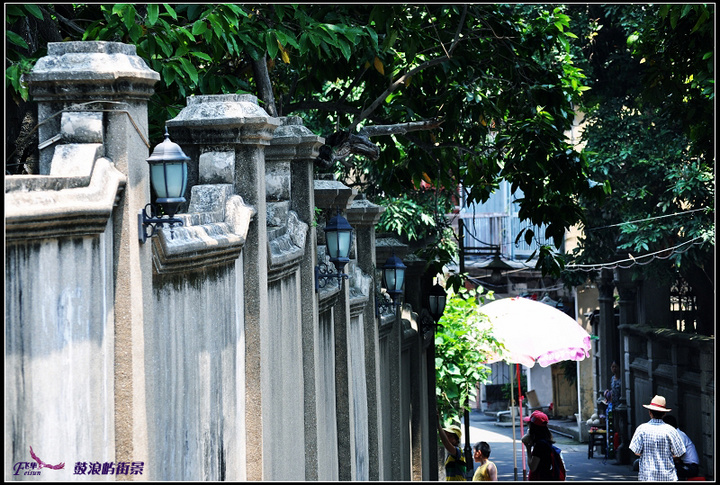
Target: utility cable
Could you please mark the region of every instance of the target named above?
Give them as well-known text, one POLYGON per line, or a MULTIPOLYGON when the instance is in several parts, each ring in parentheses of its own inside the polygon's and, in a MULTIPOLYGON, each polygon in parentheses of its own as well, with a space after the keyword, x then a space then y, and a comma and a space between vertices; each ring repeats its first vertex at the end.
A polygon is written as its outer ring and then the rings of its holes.
POLYGON ((629 258, 606 263, 588 264, 569 264, 564 267, 569 271, 588 271, 598 269, 602 269, 629 268, 637 264, 643 266, 649 264, 656 259, 665 260, 676 254, 680 254, 686 252, 694 245, 701 244, 703 237, 699 236, 690 240, 669 248, 664 249, 651 253, 635 257, 628 253, 629 258), (660 254, 670 251, 667 256, 659 256, 660 254), (646 262, 638 261, 647 258, 652 258, 646 262), (631 262, 631 264, 624 266, 621 264, 631 262), (684 249, 680 250, 683 246, 688 245, 684 249))
POLYGON ((592 231, 602 229, 622 226, 622 225, 640 222, 644 222, 658 219, 676 216, 682 215, 699 211, 703 211, 708 209, 708 207, 704 207, 702 208, 694 209, 686 211, 670 214, 629 221, 603 226, 588 228, 587 231, 592 231))

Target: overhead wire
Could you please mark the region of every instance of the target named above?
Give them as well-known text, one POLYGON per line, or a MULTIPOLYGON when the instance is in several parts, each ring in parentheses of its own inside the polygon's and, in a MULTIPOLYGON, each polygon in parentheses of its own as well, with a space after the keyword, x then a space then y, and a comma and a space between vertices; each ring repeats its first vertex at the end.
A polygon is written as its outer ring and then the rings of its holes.
POLYGON ((666 260, 676 254, 681 254, 689 250, 692 246, 701 244, 703 237, 699 236, 679 244, 675 246, 639 256, 632 256, 632 254, 628 253, 629 258, 606 263, 586 264, 569 264, 564 267, 569 271, 589 271, 599 269, 629 268, 637 264, 643 266, 649 264, 656 259, 666 260), (660 256, 660 254, 670 251, 667 256, 660 256), (650 258, 646 263, 638 260, 650 258), (628 263, 629 261, 631 264, 625 266, 621 263, 628 263), (682 250, 683 246, 687 246, 682 250))
POLYGON ((659 216, 651 217, 623 222, 604 226, 600 226, 586 229, 587 231, 591 231, 608 228, 617 227, 628 224, 643 222, 664 218, 677 216, 695 212, 707 210, 709 207, 704 207, 676 213, 671 214, 667 214, 659 216))

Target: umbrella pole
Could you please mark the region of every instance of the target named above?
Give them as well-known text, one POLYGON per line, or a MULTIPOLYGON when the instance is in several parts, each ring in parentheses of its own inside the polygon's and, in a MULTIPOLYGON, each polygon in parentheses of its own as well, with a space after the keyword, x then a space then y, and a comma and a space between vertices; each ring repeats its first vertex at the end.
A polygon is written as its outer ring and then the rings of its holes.
MULTIPOLYGON (((521 384, 520 364, 516 364, 516 371, 518 382, 519 407, 520 421, 520 431, 521 437, 524 436, 523 406, 523 400, 521 384)), ((521 447, 522 461, 523 477, 523 481, 527 480, 526 479, 526 464, 524 448, 523 449, 524 443, 521 447)))
POLYGON ((517 481, 518 477, 517 461, 516 448, 516 437, 515 414, 515 409, 514 390, 513 385, 512 366, 513 365, 509 364, 510 371, 511 397, 511 416, 512 420, 513 440, 513 447, 514 469, 514 480, 517 481))

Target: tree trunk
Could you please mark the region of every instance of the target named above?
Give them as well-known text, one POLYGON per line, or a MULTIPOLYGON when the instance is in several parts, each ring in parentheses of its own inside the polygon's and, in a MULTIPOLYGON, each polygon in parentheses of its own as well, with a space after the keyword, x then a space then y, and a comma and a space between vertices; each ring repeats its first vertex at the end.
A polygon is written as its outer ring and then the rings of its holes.
POLYGON ((268 114, 273 117, 278 116, 271 82, 267 66, 267 56, 266 54, 260 59, 256 60, 252 60, 253 71, 258 93, 259 100, 263 103, 263 107, 268 114))

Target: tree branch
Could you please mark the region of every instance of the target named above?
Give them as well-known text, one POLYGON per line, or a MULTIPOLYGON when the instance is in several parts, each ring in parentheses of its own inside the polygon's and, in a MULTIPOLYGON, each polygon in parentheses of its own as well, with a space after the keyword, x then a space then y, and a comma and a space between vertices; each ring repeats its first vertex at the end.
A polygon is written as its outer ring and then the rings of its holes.
POLYGON ((339 113, 352 114, 356 115, 360 113, 359 109, 355 107, 342 104, 338 104, 334 102, 310 101, 301 101, 289 104, 287 107, 287 112, 289 113, 297 111, 312 109, 324 111, 334 111, 339 113))
POLYGON ((459 44, 460 35, 467 13, 468 8, 467 4, 463 7, 463 11, 460 22, 459 22, 457 30, 456 30, 453 42, 448 52, 449 52, 448 56, 450 56, 455 48, 459 44))
POLYGON ((383 103, 386 98, 396 90, 410 77, 416 73, 428 68, 445 62, 448 58, 446 57, 442 57, 430 60, 423 63, 401 76, 395 81, 378 97, 371 103, 369 107, 363 110, 358 119, 355 120, 350 128, 350 131, 355 131, 359 123, 365 119, 383 103))
POLYGON ((57 13, 54 9, 50 10, 41 5, 37 5, 41 10, 50 17, 54 16, 63 24, 72 30, 79 34, 85 34, 85 29, 79 26, 72 21, 68 19, 57 13))
POLYGON ((388 125, 374 125, 363 127, 359 133, 368 137, 375 136, 383 136, 395 134, 403 134, 414 131, 432 130, 439 127, 442 123, 442 121, 432 119, 434 120, 428 120, 388 125))
POLYGON ((350 128, 351 132, 355 131, 359 123, 364 120, 383 103, 385 99, 402 85, 409 78, 418 72, 428 68, 442 63, 449 59, 452 52, 462 39, 460 37, 460 33, 467 11, 467 6, 465 6, 458 29, 456 30, 455 37, 446 56, 440 57, 426 61, 401 76, 396 80, 378 97, 365 109, 361 113, 358 119, 354 121, 350 128))

